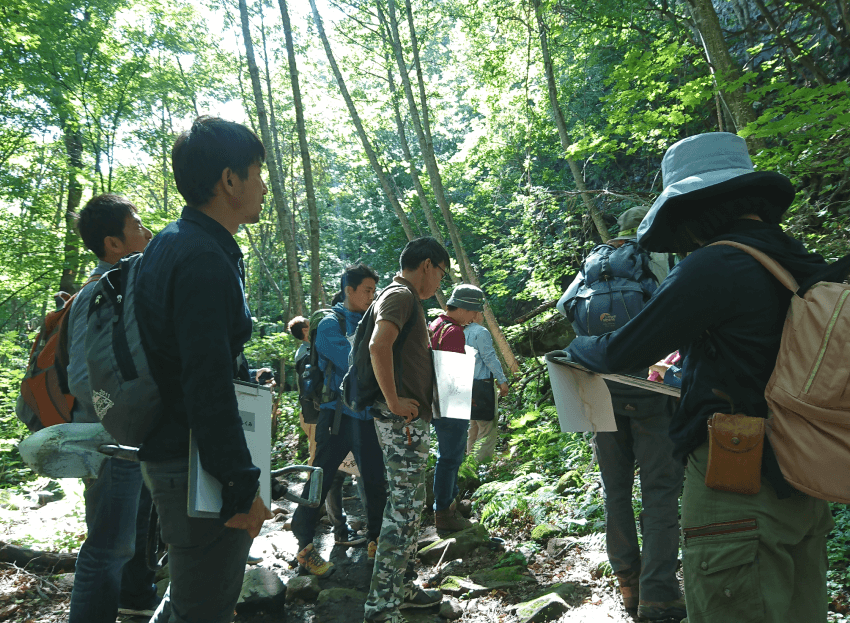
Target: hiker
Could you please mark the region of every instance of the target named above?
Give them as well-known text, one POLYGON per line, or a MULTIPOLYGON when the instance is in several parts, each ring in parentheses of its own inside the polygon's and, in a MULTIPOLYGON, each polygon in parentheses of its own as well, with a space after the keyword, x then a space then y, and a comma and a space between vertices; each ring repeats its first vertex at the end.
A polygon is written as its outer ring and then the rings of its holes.
MULTIPOLYGON (((647 620, 682 619, 687 614, 676 574, 679 550, 678 502, 682 487, 684 470, 681 461, 673 457, 673 446, 668 432, 676 406, 674 397, 606 380, 611 397, 617 431, 596 433, 593 440, 604 491, 606 522, 606 550, 613 572, 617 578, 624 607, 647 620), (642 548, 639 544, 632 499, 636 462, 639 468, 642 505, 639 524, 642 536, 642 548)), ((614 290, 621 287, 640 291, 648 286, 628 269, 633 265, 648 267, 651 279, 650 294, 664 281, 669 271, 669 255, 661 253, 650 253, 634 243, 638 227, 648 210, 644 207, 634 207, 623 212, 618 219, 620 231, 617 237, 608 241, 605 245, 629 254, 609 255, 610 271, 624 282, 620 285, 615 279, 608 282, 614 290)), ((592 273, 595 259, 592 252, 585 261, 583 270, 592 273)), ((647 377, 646 365, 636 370, 631 365, 629 372, 641 377, 647 377)), ((573 323, 578 335, 589 335, 579 323, 573 323)), ((605 286, 595 284, 593 288, 604 290, 605 286)), ((623 313, 622 325, 629 315, 623 313)))
MULTIPOLYGON (((148 521, 151 505, 150 493, 143 484, 139 463, 110 457, 98 477, 86 481, 85 500, 87 536, 78 553, 70 605, 69 623, 114 623, 120 610, 152 614, 159 602, 154 581, 154 572, 147 568, 146 548, 148 521)), ((101 276, 125 255, 143 251, 152 237, 151 231, 143 225, 136 208, 127 198, 113 194, 104 194, 92 198, 80 213, 76 226, 85 245, 100 260, 73 301, 68 320, 68 385, 75 400, 72 415, 72 422, 100 423, 93 405, 86 362, 85 341, 89 303, 95 278, 101 276)))
POLYGON ((509 386, 494 347, 491 333, 483 325, 483 311, 477 311, 472 322, 464 327, 465 344, 476 349, 473 387, 472 406, 466 453, 471 454, 475 449, 477 462, 481 462, 493 456, 498 437, 498 430, 496 421, 497 407, 497 399, 495 395, 494 378, 499 384, 498 397, 503 398, 509 393, 509 386))
MULTIPOLYGON (((459 489, 457 481, 459 469, 464 457, 470 421, 466 419, 435 417, 432 422, 438 441, 437 459, 433 479, 435 522, 437 530, 443 532, 456 532, 472 526, 472 522, 462 516, 457 504, 459 489)), ((454 289, 447 303, 446 312, 439 315, 428 327, 431 334, 431 348, 436 351, 440 350, 464 354, 466 342, 464 327, 473 321, 477 313, 483 311, 484 293, 480 288, 469 284, 459 284, 454 289)))
POLYGON ((294 357, 294 367, 296 371, 296 385, 298 389, 301 409, 299 416, 300 427, 308 438, 308 465, 312 465, 315 455, 316 444, 315 439, 315 430, 318 417, 318 413, 314 406, 312 400, 301 399, 303 382, 301 376, 309 356, 311 346, 309 340, 310 325, 308 319, 303 316, 295 316, 287 323, 287 328, 292 335, 301 342, 294 357))
POLYGON ((790 297, 789 291, 747 252, 725 245, 708 246, 718 240, 736 241, 758 249, 783 265, 800 282, 826 267, 824 260, 784 233, 778 223, 796 195, 789 179, 779 173, 754 170, 744 140, 733 134, 717 132, 685 138, 668 149, 662 161, 663 191, 638 228, 638 242, 649 251, 690 253, 675 266, 643 310, 621 329, 600 337, 577 337, 566 350, 572 359, 594 371, 614 373, 651 364, 678 349, 683 357, 681 402, 669 429, 676 459, 686 462, 682 514, 685 593, 688 623, 724 623, 735 620, 775 622, 827 620, 826 535, 834 526, 827 503, 794 490, 783 478, 768 438, 764 442, 761 466, 754 466, 756 494, 734 493, 706 486, 709 441, 706 421, 714 414, 737 413, 763 418, 768 416, 764 392, 774 367, 790 297), (719 390, 734 402, 734 406, 712 391, 719 390))
MULTIPOLYGON (((320 503, 327 501, 328 514, 334 526, 334 541, 336 545, 348 546, 359 545, 369 540, 371 544, 369 551, 374 557, 387 495, 382 457, 370 410, 353 411, 343 404, 338 389, 348 368, 351 339, 363 314, 372 303, 378 279, 377 273, 363 263, 347 267, 341 278, 342 300, 319 322, 315 332, 315 348, 319 367, 324 373, 324 392, 316 430, 316 453, 313 466, 323 468, 323 479, 320 503), (368 536, 359 535, 348 526, 342 511, 341 487, 344 476, 338 470, 349 452, 353 453, 364 486, 368 536), (334 487, 339 491, 337 499, 331 499, 328 495, 334 487)), ((325 577, 333 568, 333 563, 323 559, 313 544, 320 509, 299 505, 292 519, 292 530, 298 542, 297 562, 310 574, 325 577)), ((307 482, 304 496, 310 487, 307 482)))
POLYGON ((242 252, 234 238, 240 224, 258 222, 267 188, 261 174, 266 152, 258 137, 246 126, 203 115, 178 137, 172 149, 172 167, 177 188, 187 203, 179 220, 169 224, 149 245, 136 280, 136 313, 142 340, 163 404, 163 417, 140 447, 141 469, 159 515, 162 539, 168 546, 170 584, 151 623, 223 623, 232 621, 252 540, 270 514, 259 494, 259 470, 252 462, 243 431, 233 380, 253 381, 241 351, 253 332, 251 317, 244 294, 244 269, 242 252), (222 506, 218 518, 191 518, 187 515, 189 432, 198 445, 202 467, 222 485, 222 506))
POLYGON ((441 604, 442 594, 436 590, 425 590, 415 585, 416 574, 413 568, 418 533, 426 497, 425 470, 430 448, 430 428, 434 382, 429 342, 430 338, 421 302, 434 296, 451 263, 447 251, 432 236, 410 240, 400 255, 400 272, 375 300, 370 313, 374 314, 374 329, 368 342, 374 373, 384 399, 374 421, 383 454, 389 494, 385 510, 369 592, 364 611, 365 622, 383 621, 401 623, 400 608, 428 608, 441 604), (407 324, 402 348, 394 350, 394 344, 407 324))

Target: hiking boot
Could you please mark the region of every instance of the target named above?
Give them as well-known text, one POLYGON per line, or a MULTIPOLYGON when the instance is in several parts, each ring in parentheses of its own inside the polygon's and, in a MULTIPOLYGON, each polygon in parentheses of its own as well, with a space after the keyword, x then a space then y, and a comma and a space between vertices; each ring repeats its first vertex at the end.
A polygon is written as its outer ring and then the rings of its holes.
POLYGON ((663 602, 640 601, 638 607, 638 619, 652 621, 680 621, 687 616, 684 598, 678 600, 663 602))
POLYGON ((311 542, 302 550, 297 554, 296 559, 299 564, 307 573, 320 577, 324 577, 333 572, 333 563, 324 560, 315 548, 311 542))
POLYGON ((405 584, 404 591, 403 601, 398 609, 423 609, 441 605, 443 597, 442 593, 438 590, 434 589, 426 590, 419 587, 414 584, 405 584))
POLYGON ((635 573, 624 573, 620 574, 616 574, 619 584, 620 591, 624 607, 628 611, 636 611, 639 605, 639 574, 635 573))
POLYGON ((377 548, 377 540, 373 541, 370 541, 367 546, 367 558, 370 562, 374 562, 376 556, 377 548))
POLYGON ((353 546, 360 545, 366 542, 366 537, 359 534, 347 526, 346 526, 339 532, 335 532, 335 544, 342 546, 353 546))
POLYGON ((437 531, 444 532, 457 532, 473 526, 472 522, 460 516, 456 511, 449 507, 449 508, 435 512, 435 524, 437 531))

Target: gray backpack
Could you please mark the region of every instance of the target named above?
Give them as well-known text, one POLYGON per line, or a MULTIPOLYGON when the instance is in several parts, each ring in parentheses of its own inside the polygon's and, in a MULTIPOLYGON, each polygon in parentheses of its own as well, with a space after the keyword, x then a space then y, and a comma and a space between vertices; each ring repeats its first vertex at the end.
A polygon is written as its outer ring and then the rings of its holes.
POLYGON ((143 254, 137 253, 122 259, 112 269, 105 273, 94 287, 87 316, 86 357, 94 409, 103 426, 121 445, 140 446, 162 415, 163 406, 159 389, 153 377, 143 348, 135 311, 135 281, 143 260, 143 254))
POLYGON ((598 336, 618 329, 639 313, 659 285, 657 279, 650 269, 648 253, 633 240, 627 240, 619 246, 605 244, 597 245, 585 259, 580 272, 557 304, 557 308, 571 323, 578 336, 598 336))

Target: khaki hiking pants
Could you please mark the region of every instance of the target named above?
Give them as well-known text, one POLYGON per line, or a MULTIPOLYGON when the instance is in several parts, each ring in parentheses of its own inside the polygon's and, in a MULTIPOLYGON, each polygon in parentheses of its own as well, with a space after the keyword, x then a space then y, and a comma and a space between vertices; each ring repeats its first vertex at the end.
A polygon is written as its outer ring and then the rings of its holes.
POLYGON ((825 623, 827 615, 826 571, 827 567, 826 538, 834 525, 827 502, 800 493, 785 499, 778 499, 771 485, 763 478, 760 492, 752 496, 714 490, 705 486, 704 481, 708 450, 707 442, 689 455, 682 502, 683 560, 688 623, 825 623))

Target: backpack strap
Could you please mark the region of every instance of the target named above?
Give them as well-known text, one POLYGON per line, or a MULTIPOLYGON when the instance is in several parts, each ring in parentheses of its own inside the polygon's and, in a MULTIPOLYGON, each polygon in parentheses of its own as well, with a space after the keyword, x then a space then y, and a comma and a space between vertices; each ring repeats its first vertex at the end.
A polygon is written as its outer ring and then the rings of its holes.
POLYGON ((460 326, 453 322, 449 320, 450 321, 443 320, 437 330, 435 334, 435 338, 437 339, 437 344, 442 348, 442 341, 445 335, 445 332, 452 326, 460 326))
POLYGON ((70 394, 70 390, 68 386, 67 369, 70 359, 68 329, 71 312, 70 308, 76 299, 78 294, 87 286, 98 281, 102 275, 99 274, 90 276, 88 280, 81 286, 79 291, 72 296, 64 305, 68 308, 61 319, 58 331, 58 340, 55 357, 55 365, 60 386, 60 390, 65 394, 70 394))
POLYGON ((763 252, 742 243, 726 240, 721 240, 708 246, 723 245, 730 246, 738 249, 750 255, 766 268, 779 282, 796 295, 799 289, 798 283, 788 270, 782 267, 780 263, 763 252))

